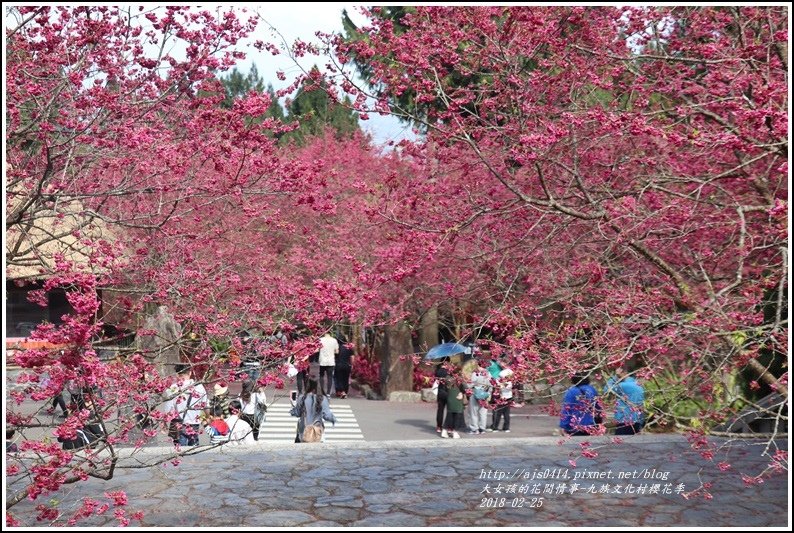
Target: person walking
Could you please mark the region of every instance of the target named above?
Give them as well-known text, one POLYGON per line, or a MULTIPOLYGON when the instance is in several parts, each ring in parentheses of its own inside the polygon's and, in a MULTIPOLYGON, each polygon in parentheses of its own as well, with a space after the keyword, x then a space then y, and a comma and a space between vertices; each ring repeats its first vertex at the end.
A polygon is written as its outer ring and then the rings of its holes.
POLYGON ((52 406, 53 411, 56 406, 60 407, 62 411, 60 418, 66 418, 69 416, 69 412, 67 408, 65 400, 64 401, 63 391, 61 391, 53 397, 52 406))
POLYGON ((573 436, 587 436, 595 433, 603 415, 603 411, 596 389, 590 384, 588 374, 584 373, 578 373, 571 376, 572 386, 566 392, 563 401, 560 419, 560 428, 567 434, 573 436))
POLYGON ((325 380, 323 389, 328 397, 332 392, 334 367, 336 363, 336 357, 340 350, 339 342, 331 335, 329 330, 320 338, 321 347, 319 353, 320 376, 321 384, 324 377, 325 380))
MULTIPOLYGON (((47 409, 47 414, 55 414, 55 407, 60 407, 62 414, 58 416, 61 418, 66 418, 70 415, 63 394, 63 387, 52 397, 51 407, 47 409)), ((44 389, 48 389, 51 385, 51 381, 50 377, 45 377, 41 382, 41 387, 44 389)))
POLYGON ((340 335, 337 339, 339 346, 339 351, 336 360, 334 371, 335 389, 337 397, 345 399, 348 395, 350 378, 354 354, 353 350, 347 346, 345 337, 340 335))
POLYGON ((318 381, 310 379, 307 383, 306 394, 298 398, 295 406, 291 409, 290 414, 299 418, 297 426, 295 443, 308 442, 319 442, 325 440, 324 421, 328 421, 335 425, 336 419, 332 411, 327 397, 318 381))
POLYGON ((616 395, 616 411, 614 417, 617 424, 614 435, 633 435, 638 433, 643 429, 645 422, 644 410, 645 392, 633 376, 629 375, 624 368, 617 368, 615 377, 611 377, 606 381, 605 395, 610 393, 616 395))

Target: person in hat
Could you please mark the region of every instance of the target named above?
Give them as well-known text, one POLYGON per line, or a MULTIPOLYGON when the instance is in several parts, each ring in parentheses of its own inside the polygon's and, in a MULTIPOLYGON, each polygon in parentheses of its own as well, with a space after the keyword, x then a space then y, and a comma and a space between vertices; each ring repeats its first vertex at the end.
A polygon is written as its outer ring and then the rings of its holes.
POLYGON ((216 407, 220 408, 224 418, 228 417, 230 413, 229 405, 230 403, 230 399, 228 393, 228 386, 221 383, 216 383, 213 388, 214 395, 210 403, 209 414, 213 412, 216 407))

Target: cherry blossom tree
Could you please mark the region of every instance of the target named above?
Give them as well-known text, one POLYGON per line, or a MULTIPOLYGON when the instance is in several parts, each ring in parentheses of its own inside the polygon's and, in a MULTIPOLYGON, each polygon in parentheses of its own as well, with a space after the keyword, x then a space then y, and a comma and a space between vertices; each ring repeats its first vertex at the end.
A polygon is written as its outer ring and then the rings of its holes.
MULTIPOLYGON (((36 296, 42 302, 47 289, 65 288, 74 314, 63 317, 62 325, 41 325, 31 336, 57 348, 17 350, 13 361, 23 368, 5 422, 22 434, 21 457, 8 465, 7 476, 12 476, 6 508, 26 498, 35 499, 90 476, 109 478, 118 464, 118 444, 132 439, 138 446, 156 434, 158 426, 131 434, 142 416, 149 416, 157 423, 167 415, 156 410, 170 381, 145 349, 120 360, 101 360, 93 344, 103 324, 98 289, 114 304, 116 316, 134 328, 142 324, 142 313, 151 304, 166 304, 187 328, 206 332, 214 316, 224 316, 216 327, 226 332, 240 316, 225 316, 240 281, 234 271, 251 264, 224 265, 241 231, 268 213, 251 210, 247 198, 263 198, 279 190, 280 171, 271 134, 282 126, 271 120, 252 122, 250 117, 262 114, 272 102, 266 94, 237 100, 229 112, 218 105, 224 96, 214 74, 234 64, 242 55, 233 48, 256 24, 229 11, 195 12, 180 8, 134 11, 107 7, 19 7, 12 12, 17 21, 6 33, 7 66, 6 205, 6 271, 9 281, 45 280, 36 296), (65 450, 53 438, 71 439, 92 415, 87 409, 73 411, 63 423, 49 418, 41 407, 31 412, 29 403, 46 400, 68 388, 83 390, 92 397, 106 438, 96 448, 78 453, 65 450), (228 211, 239 215, 226 222, 228 211)), ((40 519, 71 522, 108 506, 94 501, 70 517, 42 504, 40 519)), ((211 354, 205 343, 193 348, 191 359, 198 363, 211 354)), ((129 521, 123 509, 117 510, 120 522, 129 521)))
MULTIPOLYGON (((384 287, 395 280, 380 258, 390 256, 380 237, 388 234, 387 223, 378 216, 379 227, 370 222, 377 197, 371 191, 383 172, 403 173, 401 158, 382 155, 361 134, 340 143, 330 133, 306 144, 277 149, 276 138, 291 127, 266 116, 274 96, 252 92, 234 99, 230 108, 221 105, 226 95, 215 74, 241 58, 234 45, 254 27, 230 12, 215 14, 173 8, 136 13, 105 8, 18 8, 18 25, 7 32, 9 124, 7 137, 6 258, 8 280, 42 283, 34 297, 44 304, 47 291, 63 287, 74 311, 61 324, 41 324, 30 337, 49 346, 15 351, 13 361, 22 368, 5 421, 20 434, 21 455, 10 462, 7 510, 26 498, 36 500, 89 477, 111 478, 121 465, 118 460, 160 435, 170 416, 160 410, 175 360, 161 358, 168 349, 193 366, 192 378, 207 385, 236 379, 236 363, 244 348, 234 333, 249 327, 267 333, 300 329, 309 336, 284 348, 280 343, 258 346, 266 365, 259 382, 281 385, 288 356, 308 355, 317 349, 315 338, 331 324, 367 316, 386 301, 384 287), (92 398, 105 437, 96 447, 78 452, 63 450, 56 438, 70 439, 94 417, 88 409, 76 409, 62 422, 45 411, 49 399, 65 389, 83 391, 92 398), (111 361, 102 357, 97 341, 103 324, 110 322, 136 330, 141 343, 111 361), (148 326, 154 316, 172 322, 167 335, 148 326), (217 349, 233 338, 231 351, 217 349)), ((117 504, 92 499, 73 515, 40 503, 39 518, 54 523, 71 523, 117 504)), ((175 450, 143 461, 152 466, 209 448, 175 450)), ((122 507, 117 514, 122 523, 130 519, 122 507)))
MULTIPOLYGON (((25 498, 36 500, 89 477, 110 478, 119 467, 120 449, 134 450, 156 436, 169 417, 157 409, 172 378, 157 351, 142 344, 110 362, 99 357, 96 340, 105 322, 126 325, 147 338, 146 317, 165 307, 179 326, 168 340, 193 367, 193 378, 208 385, 229 381, 243 347, 233 334, 244 328, 306 335, 287 347, 262 343, 266 369, 259 382, 281 385, 286 359, 316 351, 315 336, 335 324, 352 322, 394 328, 403 341, 430 308, 468 323, 470 337, 488 337, 493 354, 510 353, 519 380, 556 382, 584 367, 600 375, 628 361, 637 362, 640 376, 674 392, 651 414, 693 429, 693 445, 709 454, 701 433, 754 400, 752 388, 775 390, 781 397, 767 410, 781 427, 787 416, 787 372, 773 369, 769 355, 786 359, 787 197, 787 14, 783 8, 419 7, 408 11, 397 25, 373 12, 372 23, 354 43, 329 36, 337 71, 324 81, 317 70, 300 77, 277 97, 313 82, 341 102, 350 94, 359 113, 394 113, 423 126, 426 137, 384 153, 358 132, 343 140, 326 131, 301 145, 275 143, 291 127, 267 117, 274 95, 249 92, 222 106, 226 94, 216 75, 242 58, 240 42, 255 24, 228 9, 214 13, 177 8, 134 11, 99 7, 14 7, 15 24, 7 29, 6 260, 8 280, 42 284, 31 296, 43 304, 47 290, 64 287, 74 312, 57 325, 43 324, 31 336, 51 347, 17 351, 13 359, 22 369, 5 421, 23 435, 22 455, 7 464, 7 510, 25 498), (70 385, 92 394, 106 437, 98 447, 78 452, 63 450, 54 437, 71 438, 92 416, 80 409, 61 422, 46 416, 43 403, 70 385), (358 88, 352 75, 353 62, 367 65, 370 85, 358 88), (743 371, 751 373, 748 395, 738 388, 743 371)), ((40 503, 39 519, 70 524, 116 505, 120 523, 129 522, 124 494, 88 500, 72 515, 40 503)), ((769 453, 778 469, 788 461, 770 439, 769 453)), ((149 464, 171 461, 200 449, 163 454, 149 464)), ((413 343, 400 341, 389 357, 413 352, 413 343)))
MULTIPOLYGON (((787 12, 784 8, 416 7, 397 21, 373 8, 369 26, 360 28, 358 39, 328 38, 335 55, 338 89, 353 96, 361 113, 394 113, 428 131, 423 143, 401 149, 422 155, 421 193, 395 199, 382 210, 409 233, 435 234, 459 264, 483 275, 485 292, 479 323, 501 333, 502 346, 518 356, 524 380, 560 380, 575 370, 592 369, 597 376, 630 360, 640 363, 639 376, 675 392, 654 415, 701 431, 756 401, 738 387, 741 370, 750 375, 749 386, 778 392, 780 398, 763 411, 775 421, 773 437, 787 421, 787 372, 771 369, 770 354, 785 361, 788 330, 785 314, 787 263, 787 12), (363 64, 369 84, 358 86, 352 73, 363 64), (680 413, 684 404, 697 406, 680 413)), ((450 293, 468 289, 450 275, 450 293)))

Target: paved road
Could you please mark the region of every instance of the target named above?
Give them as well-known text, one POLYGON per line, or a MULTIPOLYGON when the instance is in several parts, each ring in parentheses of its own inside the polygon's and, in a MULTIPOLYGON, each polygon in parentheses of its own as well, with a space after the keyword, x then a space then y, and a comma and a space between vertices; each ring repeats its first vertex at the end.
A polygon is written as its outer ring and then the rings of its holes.
MULTIPOLYGON (((126 490, 130 498, 129 512, 144 511, 142 526, 401 526, 495 526, 620 526, 785 527, 788 513, 788 484, 785 476, 772 477, 760 485, 744 485, 740 474, 755 475, 770 461, 760 457, 761 446, 745 441, 734 443, 707 462, 677 435, 643 435, 627 439, 624 445, 611 445, 609 438, 589 439, 598 456, 581 458, 581 439, 567 442, 551 436, 558 421, 536 405, 514 410, 511 434, 495 433, 442 441, 435 432, 435 405, 370 401, 357 397, 331 401, 341 421, 336 435, 331 428, 327 444, 293 445, 295 419, 288 416, 288 391, 269 391, 270 407, 261 442, 252 447, 225 447, 182 458, 179 466, 138 467, 174 453, 163 434, 139 451, 124 450, 122 464, 111 481, 90 480, 33 502, 24 501, 11 511, 23 525, 36 526, 34 505, 56 501, 65 513, 73 512, 82 497, 99 497, 107 491, 126 490), (711 501, 703 497, 701 482, 710 483, 711 501), (714 465, 721 461, 732 466, 724 473, 714 465), (553 479, 538 478, 547 472, 553 479)), ((111 512, 91 519, 86 525, 115 525, 111 512)))
MULTIPOLYGON (((355 442, 316 444, 262 444, 255 448, 232 447, 184 458, 178 468, 169 464, 148 469, 129 468, 163 450, 145 449, 123 461, 114 478, 105 482, 93 479, 70 488, 58 497, 60 509, 74 509, 82 496, 96 497, 107 491, 125 490, 129 498, 128 512, 144 511, 141 526, 155 527, 230 526, 265 527, 291 526, 510 527, 602 527, 609 526, 786 527, 789 495, 786 475, 769 478, 761 485, 744 485, 739 474, 758 472, 767 462, 759 457, 761 447, 745 440, 717 454, 732 467, 724 473, 692 449, 679 435, 634 436, 621 445, 609 444, 609 437, 589 439, 598 456, 588 459, 581 457, 581 439, 563 443, 556 438, 429 440, 405 442, 355 442), (683 494, 697 490, 701 481, 711 483, 711 500, 695 494, 686 499, 683 494)), ((11 509, 15 517, 25 526, 44 525, 35 521, 35 502, 26 501, 11 509)), ((90 518, 84 525, 107 526, 116 523, 111 512, 90 518)))

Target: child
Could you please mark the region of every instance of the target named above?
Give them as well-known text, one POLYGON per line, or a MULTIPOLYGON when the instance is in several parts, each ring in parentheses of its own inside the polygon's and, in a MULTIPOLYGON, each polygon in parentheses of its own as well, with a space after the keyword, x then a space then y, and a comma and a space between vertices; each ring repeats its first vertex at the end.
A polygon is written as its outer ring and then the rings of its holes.
POLYGON ((228 437, 230 432, 229 426, 223 418, 223 411, 221 406, 215 405, 212 412, 212 417, 206 429, 207 434, 212 438, 217 437, 228 437))

